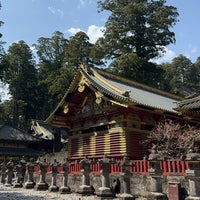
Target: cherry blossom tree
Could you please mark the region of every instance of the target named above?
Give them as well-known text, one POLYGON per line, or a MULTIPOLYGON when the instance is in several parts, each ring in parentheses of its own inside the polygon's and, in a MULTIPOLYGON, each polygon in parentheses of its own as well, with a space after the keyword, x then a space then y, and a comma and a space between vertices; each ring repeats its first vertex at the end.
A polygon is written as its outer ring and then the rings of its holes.
POLYGON ((194 150, 195 140, 199 135, 200 137, 200 129, 197 128, 190 125, 186 123, 185 124, 181 124, 172 120, 165 120, 160 122, 159 122, 152 131, 148 134, 147 139, 143 142, 145 143, 149 149, 150 153, 155 146, 156 146, 156 151, 164 158, 170 159, 174 159, 179 158, 185 155, 192 147, 194 150))

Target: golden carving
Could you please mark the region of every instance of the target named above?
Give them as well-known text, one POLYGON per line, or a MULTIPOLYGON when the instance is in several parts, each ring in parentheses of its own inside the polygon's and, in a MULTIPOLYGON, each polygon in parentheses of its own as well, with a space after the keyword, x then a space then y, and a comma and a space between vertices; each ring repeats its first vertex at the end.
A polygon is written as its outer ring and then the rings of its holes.
POLYGON ((86 80, 85 77, 82 77, 81 81, 79 83, 78 87, 78 91, 82 93, 84 91, 85 87, 86 80))
POLYGON ((68 104, 64 106, 63 110, 64 114, 67 114, 69 110, 68 105, 68 104))
POLYGON ((95 102, 98 104, 100 104, 102 101, 102 96, 103 96, 100 92, 96 91, 98 92, 95 92, 96 98, 95 102))

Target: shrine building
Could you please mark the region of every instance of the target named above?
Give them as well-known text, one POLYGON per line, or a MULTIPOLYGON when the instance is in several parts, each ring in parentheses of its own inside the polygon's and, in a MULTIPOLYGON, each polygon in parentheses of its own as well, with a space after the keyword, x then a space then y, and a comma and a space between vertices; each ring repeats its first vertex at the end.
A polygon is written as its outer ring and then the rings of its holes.
POLYGON ((37 139, 27 132, 24 131, 16 128, 7 124, 4 124, 0 125, 0 161, 4 161, 5 160, 7 161, 11 159, 14 161, 16 160, 20 160, 23 155, 26 158, 35 157, 35 158, 43 154, 42 153, 42 152, 37 149, 38 141, 37 139))
POLYGON ((183 119, 183 115, 179 115, 179 111, 174 109, 183 98, 124 78, 112 74, 104 70, 81 65, 77 71, 74 78, 64 96, 55 109, 44 122, 58 129, 57 133, 59 136, 59 129, 67 128, 68 132, 68 158, 71 160, 81 159, 86 155, 90 158, 95 159, 102 158, 105 153, 111 158, 117 158, 121 159, 124 155, 128 155, 132 159, 142 159, 147 152, 142 143, 146 136, 153 128, 156 122, 167 118, 172 119, 183 119))

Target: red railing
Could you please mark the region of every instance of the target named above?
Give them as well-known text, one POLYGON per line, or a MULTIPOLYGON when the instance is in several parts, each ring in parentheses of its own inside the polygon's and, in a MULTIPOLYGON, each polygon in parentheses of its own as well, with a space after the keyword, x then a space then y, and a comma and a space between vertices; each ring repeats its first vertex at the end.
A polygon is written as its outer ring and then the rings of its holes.
POLYGON ((130 172, 134 174, 138 174, 147 175, 148 173, 149 166, 149 162, 145 160, 134 160, 133 162, 133 166, 130 167, 130 172))
MULTIPOLYGON (((185 172, 188 168, 188 163, 187 161, 177 160, 165 160, 167 161, 162 161, 160 162, 160 166, 163 171, 163 175, 165 176, 176 175, 184 176, 185 174, 185 172)), ((133 165, 131 166, 130 167, 130 171, 133 175, 134 174, 148 175, 148 170, 150 167, 149 161, 145 160, 136 160, 132 161, 133 165)), ((74 162, 69 168, 69 172, 73 174, 81 174, 81 170, 80 163, 78 162, 74 162)), ((118 162, 111 164, 111 174, 118 174, 122 172, 122 165, 121 167, 118 163, 121 161, 119 160, 116 161, 118 162)), ((92 163, 90 169, 91 169, 91 173, 96 174, 100 174, 101 172, 101 165, 98 163, 92 163)), ((39 172, 39 166, 35 166, 34 170, 36 174, 37 173, 39 172)), ((61 166, 58 167, 58 172, 61 172, 63 168, 61 166)), ((51 167, 49 166, 47 170, 48 173, 52 172, 51 171, 51 167)))
POLYGON ((188 168, 188 163, 187 161, 177 160, 167 160, 162 162, 161 163, 161 169, 163 169, 163 174, 164 176, 175 175, 185 175, 185 172, 188 168))

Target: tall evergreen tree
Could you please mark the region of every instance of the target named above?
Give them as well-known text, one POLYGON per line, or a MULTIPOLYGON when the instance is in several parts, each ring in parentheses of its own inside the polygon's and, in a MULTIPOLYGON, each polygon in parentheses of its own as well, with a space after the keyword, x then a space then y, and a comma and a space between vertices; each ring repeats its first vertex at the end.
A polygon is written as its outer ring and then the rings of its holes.
POLYGON ((165 46, 175 42, 175 34, 169 29, 176 24, 178 15, 177 9, 175 7, 166 5, 166 0, 123 0, 125 1, 117 0, 102 0, 98 2, 99 11, 107 10, 111 13, 105 25, 106 28, 104 33, 104 37, 99 39, 95 44, 94 49, 96 53, 96 56, 99 60, 104 59, 111 60, 110 70, 128 78, 156 87, 160 87, 163 70, 159 66, 149 61, 152 59, 161 56, 165 51, 165 46))
POLYGON ((164 47, 170 44, 175 42, 175 36, 174 32, 170 31, 171 27, 176 24, 178 15, 177 9, 175 7, 166 5, 166 0, 123 0, 125 1, 117 0, 103 0, 98 2, 98 4, 100 11, 107 10, 111 12, 111 14, 107 21, 105 25, 106 29, 104 34, 104 38, 101 42, 102 47, 106 56, 106 58, 110 59, 119 57, 123 54, 135 53, 138 57, 148 61, 148 60, 159 56, 164 51, 164 47))
POLYGON ((69 39, 69 43, 68 50, 66 56, 66 61, 68 64, 69 67, 70 65, 72 69, 77 69, 78 66, 79 68, 80 63, 85 63, 90 65, 94 63, 93 62, 91 54, 91 50, 93 45, 89 42, 89 38, 87 34, 81 31, 77 33, 69 39))
POLYGON ((28 120, 35 117, 35 111, 36 113, 35 105, 37 105, 37 90, 36 86, 37 82, 37 71, 35 67, 35 62, 34 62, 32 53, 29 46, 23 41, 19 41, 18 43, 14 43, 9 47, 8 52, 6 56, 6 61, 5 78, 6 81, 9 85, 9 90, 12 97, 13 114, 12 112, 13 124, 15 126, 19 126, 22 128, 28 128, 28 120))
POLYGON ((200 58, 199 56, 194 64, 193 62, 193 69, 191 71, 189 79, 190 77, 190 87, 195 89, 196 94, 200 95, 200 58))
POLYGON ((34 45, 36 49, 38 57, 39 57, 38 74, 39 81, 38 84, 40 91, 39 90, 40 111, 39 111, 41 115, 37 117, 44 120, 50 113, 55 107, 58 102, 64 94, 69 83, 71 76, 69 76, 69 71, 66 67, 65 60, 66 53, 68 46, 69 40, 65 39, 63 33, 56 31, 51 38, 46 38, 42 37, 38 39, 38 43, 34 45), (61 81, 61 77, 63 77, 62 79, 61 81))
POLYGON ((183 55, 179 55, 179 56, 174 58, 171 63, 166 63, 162 64, 162 68, 164 69, 165 73, 163 81, 166 81, 164 82, 168 83, 168 88, 164 88, 174 93, 176 93, 185 96, 189 95, 194 92, 193 91, 192 87, 194 86, 194 82, 192 82, 196 79, 191 79, 191 75, 193 74, 194 76, 194 66, 190 59, 183 55))

